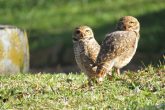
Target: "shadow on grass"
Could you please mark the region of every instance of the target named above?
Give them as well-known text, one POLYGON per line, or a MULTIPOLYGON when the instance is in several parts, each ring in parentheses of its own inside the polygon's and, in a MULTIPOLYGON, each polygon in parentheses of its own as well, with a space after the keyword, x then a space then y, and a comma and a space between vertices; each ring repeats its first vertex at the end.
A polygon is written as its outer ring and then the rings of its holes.
MULTIPOLYGON (((38 67, 39 68, 48 67, 52 67, 54 68, 59 67, 61 68, 69 65, 75 65, 74 55, 73 52, 72 45, 72 41, 71 36, 72 38, 72 32, 70 31, 65 31, 57 33, 53 32, 45 32, 45 30, 29 30, 30 37, 29 40, 31 51, 31 67, 34 68, 38 67)), ((149 13, 145 15, 141 16, 136 16, 140 22, 141 26, 141 30, 140 33, 141 37, 139 42, 139 46, 136 54, 132 62, 125 68, 133 68, 138 69, 136 68, 142 65, 141 61, 142 62, 143 62, 145 66, 153 62, 154 63, 158 63, 158 61, 165 52, 165 45, 164 40, 165 42, 165 36, 164 38, 165 33, 164 29, 165 25, 164 18, 165 20, 165 10, 161 10, 161 11, 153 13, 149 13)), ((96 28, 91 26, 93 28, 96 38, 99 42, 100 44, 102 40, 103 40, 106 33, 113 31, 114 28, 117 21, 116 19, 116 22, 111 23, 111 22, 104 24, 101 26, 96 28)), ((56 68, 55 70, 52 71, 56 71, 56 68)))

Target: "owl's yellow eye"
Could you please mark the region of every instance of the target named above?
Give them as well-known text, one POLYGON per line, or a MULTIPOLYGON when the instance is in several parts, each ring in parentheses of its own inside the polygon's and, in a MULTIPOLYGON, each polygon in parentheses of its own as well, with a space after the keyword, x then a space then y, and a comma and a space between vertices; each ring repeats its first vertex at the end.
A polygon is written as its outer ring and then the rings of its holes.
POLYGON ((134 24, 133 20, 132 22, 131 20, 130 24, 134 24))
POLYGON ((90 32, 90 30, 86 30, 85 33, 89 34, 90 32))

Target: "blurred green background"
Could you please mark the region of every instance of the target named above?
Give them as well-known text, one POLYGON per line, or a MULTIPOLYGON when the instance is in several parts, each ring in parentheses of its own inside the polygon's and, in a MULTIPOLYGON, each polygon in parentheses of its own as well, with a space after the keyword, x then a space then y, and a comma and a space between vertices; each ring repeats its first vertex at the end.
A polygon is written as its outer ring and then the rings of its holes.
POLYGON ((5 24, 14 25, 18 27, 26 30, 28 35, 30 48, 31 60, 31 66, 32 70, 37 71, 43 71, 47 69, 47 71, 62 72, 66 72, 77 71, 77 67, 75 63, 72 45, 72 34, 73 30, 76 26, 83 25, 88 25, 94 30, 95 36, 99 43, 103 40, 106 33, 113 31, 116 23, 119 18, 126 15, 131 15, 137 17, 141 24, 141 36, 138 49, 136 54, 132 62, 125 68, 136 69, 141 66, 147 65, 151 63, 158 63, 165 51, 165 0, 0 0, 0 24, 5 24))

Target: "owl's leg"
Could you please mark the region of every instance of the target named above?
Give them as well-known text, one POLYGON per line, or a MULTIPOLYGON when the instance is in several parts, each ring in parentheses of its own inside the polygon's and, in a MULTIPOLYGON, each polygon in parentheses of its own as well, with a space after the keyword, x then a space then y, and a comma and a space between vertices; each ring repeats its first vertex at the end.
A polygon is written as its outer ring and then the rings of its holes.
POLYGON ((118 77, 120 74, 120 69, 119 68, 115 68, 115 72, 116 70, 118 77))
POLYGON ((81 85, 81 89, 82 88, 90 87, 94 85, 94 81, 95 81, 93 77, 89 77, 88 75, 88 81, 81 85))
POLYGON ((120 70, 121 69, 117 68, 117 74, 120 75, 120 70))
POLYGON ((98 83, 96 76, 95 72, 96 74, 96 70, 93 71, 90 72, 92 73, 88 73, 88 86, 93 86, 93 85, 98 83))
POLYGON ((90 86, 90 87, 94 85, 94 83, 97 83, 96 79, 94 77, 92 78, 88 78, 88 86, 90 86))

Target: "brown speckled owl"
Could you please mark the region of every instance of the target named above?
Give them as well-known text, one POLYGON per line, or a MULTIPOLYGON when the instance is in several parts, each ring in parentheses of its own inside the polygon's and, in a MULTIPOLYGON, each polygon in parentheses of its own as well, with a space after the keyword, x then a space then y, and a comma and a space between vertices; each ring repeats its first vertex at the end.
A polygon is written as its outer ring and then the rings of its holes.
POLYGON ((139 35, 140 25, 137 19, 131 16, 123 16, 118 22, 115 31, 110 33, 106 35, 106 37, 102 43, 99 54, 98 55, 96 63, 97 66, 96 75, 99 79, 99 81, 102 81, 104 76, 114 67, 117 69, 117 73, 120 74, 120 70, 119 69, 127 65, 131 60, 135 53, 137 48, 138 42, 140 36, 139 35))
POLYGON ((73 35, 73 45, 75 57, 78 67, 88 76, 89 80, 95 75, 92 75, 96 72, 96 68, 94 67, 93 66, 96 60, 98 53, 100 49, 100 46, 95 39, 94 36, 93 32, 91 28, 87 26, 80 26, 76 28, 75 29, 73 35))

